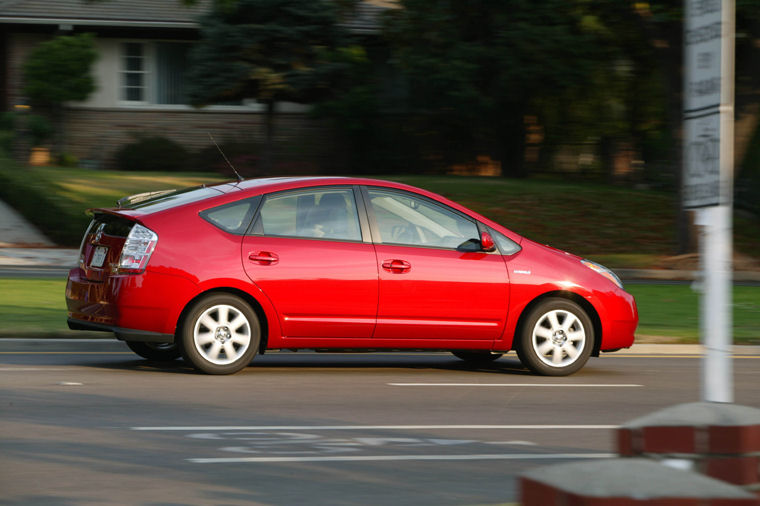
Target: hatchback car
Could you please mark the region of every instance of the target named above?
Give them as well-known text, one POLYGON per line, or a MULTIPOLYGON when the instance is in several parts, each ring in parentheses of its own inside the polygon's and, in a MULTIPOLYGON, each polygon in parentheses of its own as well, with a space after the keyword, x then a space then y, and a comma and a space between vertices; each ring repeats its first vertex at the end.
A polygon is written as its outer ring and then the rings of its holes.
POLYGON ((122 198, 117 208, 91 210, 93 219, 83 239, 78 267, 70 271, 66 291, 69 328, 112 332, 140 356, 154 360, 173 360, 181 356, 200 371, 213 374, 232 374, 247 366, 256 355, 272 349, 446 350, 471 363, 489 362, 514 349, 524 365, 539 375, 568 375, 580 369, 591 356, 632 346, 638 319, 636 304, 614 273, 597 263, 533 242, 468 209, 434 193, 399 183, 369 179, 325 178, 267 178, 122 198))

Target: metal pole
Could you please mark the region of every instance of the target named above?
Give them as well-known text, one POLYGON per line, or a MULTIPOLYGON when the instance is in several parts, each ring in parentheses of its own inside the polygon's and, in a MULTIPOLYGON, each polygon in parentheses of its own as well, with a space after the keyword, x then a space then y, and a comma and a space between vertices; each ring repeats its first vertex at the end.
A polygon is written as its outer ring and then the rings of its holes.
POLYGON ((733 402, 732 323, 731 300, 732 279, 731 266, 732 247, 731 242, 731 206, 721 205, 698 210, 702 215, 699 221, 703 224, 701 238, 701 252, 703 276, 703 291, 701 299, 701 326, 704 349, 702 372, 702 400, 714 402, 733 402))
POLYGON ((701 313, 702 317, 702 340, 705 348, 702 376, 702 397, 705 401, 733 403, 732 330, 732 269, 733 241, 732 227, 734 152, 734 57, 735 35, 735 0, 723 0, 721 5, 722 15, 720 130, 720 205, 700 210, 703 227, 701 253, 704 285, 703 289, 701 313))

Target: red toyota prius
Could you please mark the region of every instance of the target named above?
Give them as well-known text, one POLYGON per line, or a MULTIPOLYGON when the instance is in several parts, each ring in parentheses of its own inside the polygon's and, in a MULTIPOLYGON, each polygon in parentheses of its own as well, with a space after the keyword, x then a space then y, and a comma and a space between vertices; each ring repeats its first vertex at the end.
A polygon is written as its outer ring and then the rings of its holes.
POLYGON ((636 304, 613 272, 594 262, 531 241, 440 195, 399 183, 369 179, 320 177, 258 179, 122 198, 117 208, 92 210, 93 219, 83 239, 78 267, 70 271, 66 291, 69 328, 79 330, 111 331, 140 356, 154 360, 173 360, 181 356, 198 370, 213 374, 232 374, 246 367, 257 354, 273 349, 449 350, 458 358, 475 363, 491 361, 514 349, 524 365, 539 375, 569 375, 582 368, 590 356, 632 346, 638 319, 636 304))

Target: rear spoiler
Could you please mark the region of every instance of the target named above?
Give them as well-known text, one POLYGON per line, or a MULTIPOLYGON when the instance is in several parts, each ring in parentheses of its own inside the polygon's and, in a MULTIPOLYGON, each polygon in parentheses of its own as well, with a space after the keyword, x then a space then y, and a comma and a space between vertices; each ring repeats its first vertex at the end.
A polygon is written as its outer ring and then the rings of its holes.
POLYGON ((117 208, 90 208, 86 210, 86 214, 91 217, 95 217, 97 215, 108 215, 117 217, 125 219, 136 222, 139 222, 139 215, 135 215, 138 213, 129 212, 132 210, 126 209, 122 210, 117 208))
POLYGON ((120 208, 124 207, 126 205, 133 205, 147 200, 165 195, 177 191, 176 189, 168 189, 165 190, 146 192, 136 194, 128 196, 122 198, 117 201, 117 207, 120 208))

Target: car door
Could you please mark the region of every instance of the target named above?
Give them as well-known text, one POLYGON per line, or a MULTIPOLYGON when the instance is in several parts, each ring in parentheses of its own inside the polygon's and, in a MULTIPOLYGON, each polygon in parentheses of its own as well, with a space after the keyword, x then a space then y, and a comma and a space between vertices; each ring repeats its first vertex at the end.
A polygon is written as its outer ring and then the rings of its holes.
POLYGON ((477 222, 445 205, 409 192, 378 187, 366 187, 365 194, 379 266, 379 299, 377 325, 373 338, 432 340, 494 340, 502 334, 507 312, 509 289, 506 266, 500 254, 472 250, 471 245, 480 238, 477 222))
MULTIPOLYGON (((284 337, 370 338, 375 324, 378 295, 378 278, 375 251, 368 237, 364 238, 353 187, 316 187, 265 195, 254 222, 251 233, 244 237, 242 245, 242 260, 247 274, 271 301, 277 312, 284 337)), ((366 215, 363 221, 366 229, 366 215)))

